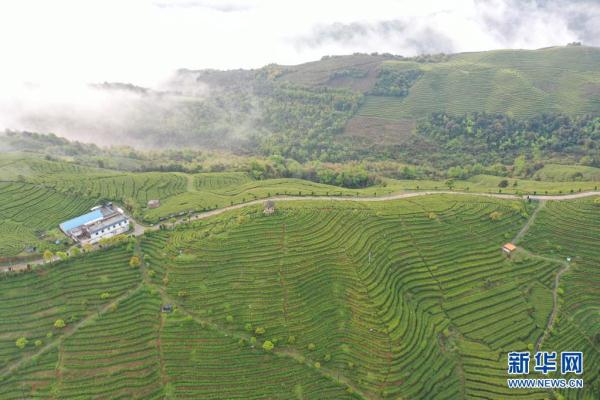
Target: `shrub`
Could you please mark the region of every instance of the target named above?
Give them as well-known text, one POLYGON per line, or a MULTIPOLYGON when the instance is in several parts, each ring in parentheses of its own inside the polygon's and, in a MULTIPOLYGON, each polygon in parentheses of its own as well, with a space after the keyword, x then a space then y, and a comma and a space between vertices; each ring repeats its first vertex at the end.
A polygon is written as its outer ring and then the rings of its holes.
POLYGON ((265 328, 261 327, 257 327, 255 330, 255 334, 259 335, 263 335, 266 331, 265 328))
POLYGON ((54 323, 54 327, 58 329, 64 328, 66 324, 65 323, 63 319, 57 319, 54 323))
POLYGON ((36 340, 35 341, 34 343, 35 347, 39 347, 43 344, 42 340, 38 340, 40 339, 36 340))
POLYGON ((316 350, 316 345, 313 343, 309 343, 307 347, 308 349, 308 350, 312 351, 316 350))
POLYGON ((16 346, 20 349, 24 349, 27 344, 28 344, 28 340, 24 337, 21 337, 16 340, 16 346))
POLYGON ((129 262, 129 264, 130 266, 136 268, 134 267, 138 267, 141 265, 141 261, 139 257, 137 256, 132 256, 129 262))
POLYGON ((110 296, 111 295, 107 292, 103 292, 100 296, 101 299, 104 300, 108 299, 110 296))
POLYGON ((292 335, 290 335, 287 340, 287 343, 290 344, 295 344, 296 342, 296 337, 292 335))
POLYGON ((53 260, 54 254, 49 250, 45 250, 43 254, 43 258, 45 262, 49 262, 53 260))
POLYGON ((324 361, 330 361, 331 359, 331 354, 327 353, 324 357, 324 361))
POLYGON ((495 221, 501 220, 500 219, 502 215, 500 212, 496 211, 495 211, 489 214, 489 216, 490 220, 495 221))
POLYGON ((249 332, 252 332, 253 328, 252 329, 252 325, 251 323, 247 323, 244 325, 244 329, 249 332))
POLYGON ((264 342, 262 346, 264 350, 268 352, 272 351, 275 346, 271 341, 268 340, 264 342))
POLYGON ((314 366, 316 369, 320 369, 321 367, 321 366, 320 362, 316 362, 315 361, 314 366))
POLYGON ((226 321, 229 323, 233 323, 234 319, 235 318, 231 315, 227 315, 226 317, 226 321))

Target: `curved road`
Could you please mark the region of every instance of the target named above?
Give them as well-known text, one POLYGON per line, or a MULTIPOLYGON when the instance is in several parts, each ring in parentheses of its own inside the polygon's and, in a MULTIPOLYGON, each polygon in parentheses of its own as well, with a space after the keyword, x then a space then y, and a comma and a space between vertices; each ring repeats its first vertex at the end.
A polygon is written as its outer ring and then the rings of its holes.
MULTIPOLYGON (((411 192, 379 196, 375 197, 329 196, 277 196, 254 200, 205 212, 195 214, 190 218, 191 220, 202 219, 217 215, 228 211, 262 203, 268 200, 279 201, 304 201, 309 200, 332 201, 351 201, 362 202, 385 201, 440 194, 479 196, 490 197, 502 199, 523 200, 529 198, 532 200, 545 200, 560 201, 569 200, 600 195, 600 191, 593 191, 564 195, 522 195, 485 193, 473 192, 441 191, 423 191, 421 192, 411 192)), ((180 223, 187 217, 179 218, 177 223, 180 223)))
MULTIPOLYGON (((261 199, 254 200, 205 212, 194 214, 190 217, 180 217, 175 221, 175 225, 191 221, 209 218, 229 211, 263 203, 268 200, 279 201, 307 201, 311 200, 326 201, 350 201, 363 202, 388 201, 423 196, 444 194, 474 196, 482 196, 502 199, 523 200, 528 198, 532 200, 543 201, 559 201, 570 200, 600 195, 600 191, 592 191, 561 195, 522 195, 468 192, 446 191, 423 191, 419 192, 410 192, 379 196, 362 197, 342 196, 277 196, 261 199)), ((26 269, 28 265, 39 265, 44 263, 44 259, 40 259, 22 263, 16 264, 9 266, 0 266, 0 272, 14 271, 18 271, 26 269)), ((141 236, 147 231, 160 229, 158 226, 147 226, 136 222, 133 218, 129 217, 134 227, 133 236, 141 236)), ((168 227, 174 223, 166 223, 168 227)), ((56 257, 53 261, 57 261, 56 257)))

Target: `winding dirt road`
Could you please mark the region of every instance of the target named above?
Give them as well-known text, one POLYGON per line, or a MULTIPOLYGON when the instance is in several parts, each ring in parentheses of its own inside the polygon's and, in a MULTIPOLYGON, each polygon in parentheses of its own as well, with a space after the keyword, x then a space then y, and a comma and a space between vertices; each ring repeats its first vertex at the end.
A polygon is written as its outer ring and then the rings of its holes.
MULTIPOLYGON (((443 194, 473 196, 480 196, 513 200, 524 200, 528 198, 538 201, 548 200, 555 201, 562 201, 594 196, 600 196, 600 192, 596 191, 584 192, 566 195, 549 196, 539 195, 522 196, 510 194, 480 193, 475 192, 437 191, 424 191, 420 192, 411 192, 379 196, 362 197, 342 196, 277 196, 261 199, 251 201, 196 214, 189 218, 191 220, 205 219, 232 210, 263 203, 267 200, 280 201, 307 201, 311 200, 328 201, 346 201, 365 202, 388 201, 417 197, 443 194)), ((188 218, 184 217, 177 220, 176 224, 181 223, 188 218)))
MULTIPOLYGON (((166 223, 165 225, 170 226, 208 218, 233 210, 264 203, 266 200, 281 201, 338 201, 371 202, 389 201, 416 197, 445 194, 467 196, 479 196, 512 200, 524 200, 528 198, 532 200, 541 201, 563 201, 595 196, 600 196, 600 191, 592 191, 561 195, 522 195, 472 192, 442 191, 422 191, 418 192, 410 192, 379 196, 360 197, 344 196, 277 196, 261 199, 254 200, 209 211, 195 214, 189 217, 180 217, 173 223, 166 223)), ((25 270, 29 266, 44 264, 44 259, 39 259, 27 262, 4 266, 0 266, 0 272, 17 271, 25 270)), ((146 231, 150 231, 159 229, 158 225, 154 226, 149 226, 138 223, 130 216, 134 229, 132 233, 135 237, 143 235, 146 231)))

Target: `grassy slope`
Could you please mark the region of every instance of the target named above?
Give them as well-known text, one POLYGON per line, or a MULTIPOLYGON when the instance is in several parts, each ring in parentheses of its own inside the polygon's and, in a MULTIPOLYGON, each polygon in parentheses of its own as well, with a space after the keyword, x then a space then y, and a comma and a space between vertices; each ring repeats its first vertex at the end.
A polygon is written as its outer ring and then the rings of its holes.
POLYGON ((469 112, 492 112, 507 113, 516 116, 529 116, 546 112, 560 112, 569 114, 600 113, 600 49, 587 47, 556 47, 539 50, 504 50, 453 55, 447 62, 424 64, 402 61, 386 61, 385 66, 391 68, 423 70, 424 74, 412 87, 408 96, 404 99, 388 97, 369 96, 359 115, 394 119, 419 118, 433 112, 445 112, 453 114, 461 114, 469 112))
MULTIPOLYGON (((450 399, 491 398, 548 399, 549 392, 507 390, 506 385, 506 351, 524 349, 541 334, 551 307, 549 295, 558 263, 524 255, 511 261, 502 256, 498 247, 515 234, 526 221, 523 203, 480 198, 446 196, 368 204, 318 202, 278 204, 276 215, 264 216, 258 207, 236 211, 172 231, 153 232, 141 241, 147 269, 147 288, 128 294, 127 298, 65 339, 61 345, 8 375, 0 386, 0 398, 100 397, 161 398, 166 393, 175 398, 347 398, 347 383, 372 398, 450 399), (177 304, 178 312, 161 318, 159 292, 148 288, 162 289, 177 304), (265 339, 277 342, 275 355, 267 355, 259 348, 265 339), (495 223, 488 215, 495 210, 503 214, 495 223), (265 329, 265 334, 252 334, 257 326, 265 329), (257 336, 255 349, 247 339, 257 336)), ((138 270, 126 266, 130 253, 120 247, 43 270, 0 280, 0 295, 4 308, 0 367, 37 352, 32 340, 54 341, 45 337, 54 319, 75 314, 82 318, 143 280, 138 270), (37 303, 46 305, 32 317, 23 316, 22 307, 35 308, 37 303), (31 340, 22 352, 13 343, 21 335, 31 340), (98 294, 109 291, 112 298, 103 301, 98 294), (22 289, 32 292, 23 298, 22 289)), ((551 258, 560 244, 560 253, 574 255, 576 268, 564 276, 564 296, 559 325, 544 347, 555 351, 584 350, 586 389, 578 393, 585 398, 597 397, 599 350, 591 344, 598 329, 598 299, 592 260, 599 257, 593 238, 596 227, 593 200, 548 204, 524 239, 525 248, 551 258), (581 223, 590 234, 579 233, 581 223)), ((577 393, 565 390, 568 399, 577 393)))
POLYGON ((359 54, 348 56, 337 56, 325 58, 318 61, 310 62, 295 66, 283 67, 281 76, 279 79, 303 86, 321 86, 344 87, 350 88, 357 91, 365 92, 371 89, 375 81, 381 64, 386 59, 381 56, 374 56, 359 54), (352 71, 359 72, 359 77, 334 77, 335 73, 340 71, 352 71))
POLYGON ((600 181, 600 168, 585 166, 557 165, 559 164, 546 164, 543 168, 536 172, 534 177, 544 181, 600 181))

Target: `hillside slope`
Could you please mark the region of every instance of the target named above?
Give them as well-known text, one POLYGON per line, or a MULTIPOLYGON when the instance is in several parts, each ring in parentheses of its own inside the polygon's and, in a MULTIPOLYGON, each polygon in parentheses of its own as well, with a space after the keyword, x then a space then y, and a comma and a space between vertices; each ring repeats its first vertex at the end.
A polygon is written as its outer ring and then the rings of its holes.
MULTIPOLYGON (((563 163, 586 156, 599 164, 600 158, 596 153, 598 122, 593 118, 600 115, 600 48, 580 46, 567 46, 532 50, 504 50, 404 58, 400 56, 356 54, 347 56, 328 56, 316 61, 295 66, 270 65, 256 71, 251 81, 260 117, 254 121, 253 141, 263 154, 277 153, 300 160, 315 159, 337 161, 370 157, 399 159, 405 162, 430 163, 435 166, 445 168, 465 160, 470 163, 510 163, 519 153, 531 156, 535 148, 563 163), (459 120, 463 116, 484 113, 494 117, 484 117, 492 127, 499 121, 500 125, 492 134, 503 136, 500 143, 487 138, 482 142, 493 143, 492 149, 477 149, 478 157, 474 157, 466 149, 448 143, 459 134, 468 134, 470 129, 459 120), (441 113, 455 120, 438 126, 439 134, 433 139, 420 126, 439 122, 433 118, 441 113)), ((223 85, 226 75, 238 80, 240 72, 232 71, 217 75, 198 72, 197 80, 209 85, 223 85)))
POLYGON ((440 112, 458 115, 475 112, 502 113, 522 117, 545 113, 579 114, 600 112, 600 48, 572 46, 568 47, 558 47, 536 50, 504 50, 457 54, 439 63, 419 63, 412 61, 386 61, 382 63, 382 69, 403 70, 416 70, 422 72, 421 77, 414 83, 406 97, 369 96, 359 115, 396 119, 406 119, 423 117, 431 113, 440 112))
MULTIPOLYGON (((421 122, 428 124, 441 112, 453 119, 482 112, 511 119, 508 127, 500 127, 507 146, 519 142, 519 151, 531 155, 535 147, 541 149, 545 156, 557 156, 560 164, 587 156, 600 166, 600 157, 592 150, 599 147, 597 138, 588 133, 556 146, 555 142, 567 137, 559 130, 586 125, 583 130, 600 130, 600 122, 572 120, 576 118, 592 118, 600 115, 600 48, 568 46, 534 50, 504 50, 448 55, 434 55, 406 58, 389 54, 357 54, 345 56, 327 56, 318 61, 292 66, 271 64, 257 70, 181 70, 158 91, 117 83, 94 84, 93 89, 119 100, 128 99, 120 110, 109 115, 84 115, 66 110, 49 113, 38 112, 22 117, 27 129, 94 141, 102 137, 104 142, 126 144, 142 148, 187 147, 225 150, 239 154, 280 155, 303 162, 311 160, 338 162, 368 158, 395 159, 403 162, 425 164, 444 169, 456 164, 468 154, 464 149, 450 149, 459 157, 449 162, 447 155, 435 157, 449 148, 445 142, 457 132, 448 132, 458 121, 440 127, 439 137, 431 141, 419 128, 421 122), (525 123, 532 138, 546 135, 543 142, 523 141, 514 137, 525 132, 517 125, 525 123), (537 119, 548 116, 553 121, 541 130, 537 119)), ((515 153, 489 156, 489 150, 476 152, 482 156, 468 163, 512 163, 515 153)), ((467 126, 458 126, 459 133, 467 132, 467 126)))
POLYGON ((0 321, 0 397, 4 399, 33 398, 93 398, 396 399, 544 399, 558 397, 552 391, 507 389, 506 384, 507 351, 525 351, 543 335, 553 306, 554 277, 567 255, 572 257, 570 270, 560 280, 561 297, 555 328, 547 333, 542 350, 585 352, 584 388, 559 391, 567 399, 597 399, 600 357, 598 346, 598 273, 593 264, 599 253, 594 239, 599 232, 598 215, 593 198, 548 204, 524 238, 522 250, 509 260, 498 248, 526 225, 533 208, 521 202, 473 196, 441 195, 415 200, 370 203, 330 202, 277 203, 274 215, 264 215, 261 207, 251 207, 169 230, 154 231, 142 237, 138 245, 112 248, 0 280, 0 301, 5 316, 0 321), (131 268, 127 262, 133 253, 144 257, 141 268, 131 268), (174 304, 174 313, 160 313, 160 304, 174 304), (52 328, 56 318, 66 321, 65 328, 52 328), (28 340, 20 350, 14 343, 21 336, 28 340))

